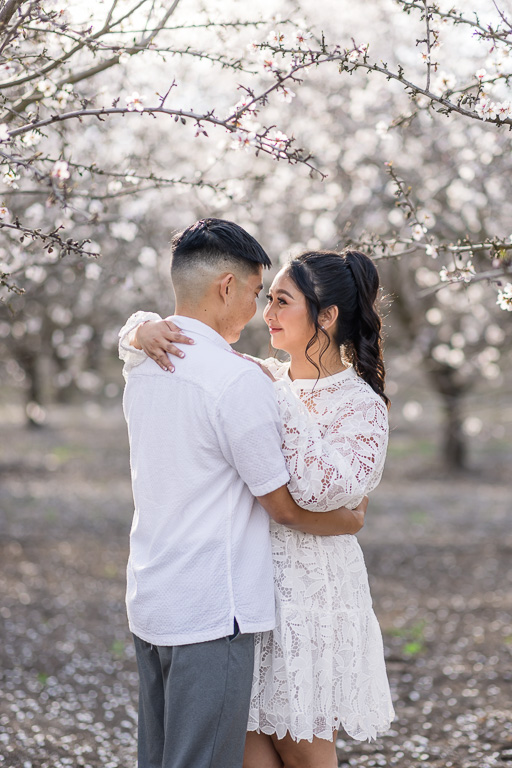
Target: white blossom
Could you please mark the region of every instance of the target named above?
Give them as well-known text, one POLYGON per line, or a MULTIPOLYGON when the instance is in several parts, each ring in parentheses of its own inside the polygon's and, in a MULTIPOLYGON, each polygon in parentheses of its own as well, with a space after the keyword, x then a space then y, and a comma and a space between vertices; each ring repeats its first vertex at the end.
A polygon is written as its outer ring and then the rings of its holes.
POLYGON ((142 112, 144 108, 143 103, 142 97, 140 96, 138 92, 133 92, 131 96, 127 100, 127 107, 128 111, 137 111, 142 112))
POLYGON ((426 231, 426 229, 423 225, 419 224, 415 224, 412 228, 412 238, 417 241, 421 240, 423 237, 426 231))
POLYGON ((488 72, 484 69, 479 69, 475 74, 476 78, 481 81, 484 79, 487 73, 488 72))
POLYGON ((65 161, 57 161, 54 166, 51 172, 51 177, 63 181, 69 179, 70 175, 68 163, 65 161))
POLYGON ((41 141, 42 137, 41 134, 34 130, 30 130, 21 137, 21 141, 26 147, 30 147, 34 146, 41 141))
POLYGON ((437 259, 438 255, 438 251, 436 247, 434 245, 430 244, 428 246, 427 244, 425 251, 427 256, 429 256, 434 259, 437 259))
POLYGON ((3 176, 3 180, 6 185, 14 189, 18 189, 18 185, 16 182, 20 179, 20 175, 10 168, 3 176))
POLYGON ((6 123, 1 123, 0 126, 0 142, 7 141, 9 138, 9 134, 8 127, 6 123))
POLYGON ((2 219, 6 218, 9 214, 9 212, 8 208, 2 205, 1 207, 0 205, 0 219, 2 219))
POLYGON ((504 101, 495 105, 496 114, 500 119, 504 120, 512 116, 512 102, 508 101, 504 101))
POLYGON ((488 120, 494 118, 497 112, 497 104, 493 102, 487 98, 481 98, 475 105, 475 110, 479 117, 484 120, 488 120))
POLYGON ((512 283, 508 283, 499 291, 497 299, 497 303, 502 310, 512 311, 512 283))
POLYGON ((305 46, 307 40, 312 39, 312 33, 299 29, 296 33, 296 43, 299 48, 305 46))
POLYGON ((278 92, 278 96, 280 100, 285 102, 290 103, 296 95, 295 92, 286 86, 282 86, 278 92))
POLYGON ((46 79, 40 81, 37 86, 38 90, 42 93, 44 97, 48 97, 53 95, 57 91, 57 87, 50 79, 46 79))
POLYGON ((232 134, 232 147, 236 149, 243 149, 247 150, 256 145, 257 143, 257 138, 255 133, 239 129, 232 134))
POLYGON ((277 30, 272 30, 269 34, 267 39, 272 45, 279 46, 283 45, 284 39, 284 34, 277 30))

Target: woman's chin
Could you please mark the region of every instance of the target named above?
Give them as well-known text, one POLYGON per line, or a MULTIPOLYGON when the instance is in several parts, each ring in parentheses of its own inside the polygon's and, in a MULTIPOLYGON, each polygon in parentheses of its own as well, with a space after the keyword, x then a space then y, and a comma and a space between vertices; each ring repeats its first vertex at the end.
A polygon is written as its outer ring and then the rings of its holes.
POLYGON ((288 351, 285 346, 272 336, 270 341, 271 345, 274 349, 283 351, 288 352, 288 351))

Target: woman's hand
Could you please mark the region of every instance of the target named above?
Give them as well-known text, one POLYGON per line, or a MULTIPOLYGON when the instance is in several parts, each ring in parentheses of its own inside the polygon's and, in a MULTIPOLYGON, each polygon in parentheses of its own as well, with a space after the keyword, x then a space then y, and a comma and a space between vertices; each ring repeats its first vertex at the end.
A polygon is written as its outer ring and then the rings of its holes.
POLYGON ((182 358, 186 355, 174 344, 194 344, 193 340, 182 333, 180 328, 168 318, 161 321, 147 321, 137 326, 129 339, 129 343, 137 349, 141 349, 163 369, 170 372, 174 372, 174 367, 166 353, 182 358))

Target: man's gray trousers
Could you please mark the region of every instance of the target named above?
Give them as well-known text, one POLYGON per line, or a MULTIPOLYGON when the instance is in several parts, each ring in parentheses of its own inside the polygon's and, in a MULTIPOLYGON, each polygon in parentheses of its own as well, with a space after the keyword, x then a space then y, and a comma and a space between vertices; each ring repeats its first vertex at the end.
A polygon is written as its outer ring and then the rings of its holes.
POLYGON ((138 768, 242 768, 244 747, 252 683, 254 650, 254 635, 237 633, 233 636, 206 642, 180 646, 157 646, 149 644, 134 635, 134 639, 140 680, 138 742, 138 768))

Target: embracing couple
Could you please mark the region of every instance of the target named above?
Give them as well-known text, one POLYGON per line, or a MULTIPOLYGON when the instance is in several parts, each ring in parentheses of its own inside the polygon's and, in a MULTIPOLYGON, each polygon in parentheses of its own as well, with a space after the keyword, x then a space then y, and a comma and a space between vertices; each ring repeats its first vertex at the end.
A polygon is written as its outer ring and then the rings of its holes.
POLYGON ((264 268, 272 264, 259 243, 236 223, 208 218, 194 224, 173 239, 171 273, 176 299, 176 314, 164 321, 153 313, 136 312, 121 331, 120 353, 125 362, 124 410, 128 425, 135 509, 127 574, 127 607, 140 676, 138 766, 146 768, 337 768, 335 741, 339 727, 358 740, 370 739, 388 728, 394 715, 386 676, 380 630, 373 611, 364 561, 356 536, 363 523, 367 493, 375 488, 382 473, 388 437, 388 427, 379 317, 375 305, 380 282, 373 262, 360 252, 310 252, 293 259, 278 272, 270 288, 264 315, 274 348, 288 352, 288 363, 243 357, 229 347, 256 312, 264 268))

